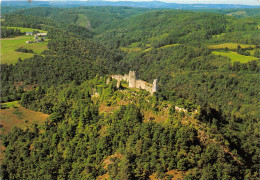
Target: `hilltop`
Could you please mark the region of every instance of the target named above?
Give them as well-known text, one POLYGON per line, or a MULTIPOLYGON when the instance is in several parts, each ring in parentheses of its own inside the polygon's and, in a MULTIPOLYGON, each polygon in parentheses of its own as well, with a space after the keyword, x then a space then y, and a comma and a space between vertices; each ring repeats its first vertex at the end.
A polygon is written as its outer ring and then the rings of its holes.
POLYGON ((172 178, 171 172, 176 171, 184 176, 192 178, 204 177, 209 175, 220 178, 229 177, 240 174, 240 170, 246 169, 245 160, 234 150, 227 139, 216 130, 221 126, 214 123, 210 125, 201 121, 204 111, 197 106, 181 98, 171 102, 163 101, 143 90, 129 88, 125 85, 119 90, 115 87, 116 81, 106 84, 106 78, 97 78, 78 86, 72 85, 49 89, 45 94, 41 93, 41 98, 37 95, 40 90, 24 93, 20 105, 37 110, 46 111, 45 106, 47 104, 52 107, 51 115, 43 126, 37 126, 31 131, 14 131, 3 139, 3 144, 7 146, 4 163, 8 161, 7 172, 15 163, 6 159, 22 156, 17 152, 29 153, 24 160, 16 160, 23 164, 40 164, 40 168, 35 171, 24 172, 24 169, 32 169, 27 166, 20 167, 15 171, 25 174, 29 177, 56 177, 48 172, 60 171, 64 163, 69 170, 60 172, 57 177, 78 178, 82 177, 92 179, 98 177, 123 178, 146 178, 153 176, 159 178, 172 178), (224 172, 219 169, 213 168, 215 166, 225 168, 226 166, 236 168, 230 172, 224 172), (80 168, 87 172, 79 174, 76 171, 80 168), (206 168, 212 168, 208 174, 204 172, 206 168), (12 153, 8 153, 11 148, 16 150, 12 153), (75 164, 71 162, 81 161, 83 162, 75 164), (48 166, 48 162, 52 162, 52 167, 48 166), (18 140, 12 139, 19 136, 18 140), (24 140, 27 145, 22 145, 24 140), (45 169, 44 174, 40 169, 45 169), (222 174, 217 175, 214 171, 222 174), (28 140, 28 136, 33 137, 28 140), (207 162, 211 162, 210 167, 207 162), (180 106, 185 108, 176 108, 180 106))

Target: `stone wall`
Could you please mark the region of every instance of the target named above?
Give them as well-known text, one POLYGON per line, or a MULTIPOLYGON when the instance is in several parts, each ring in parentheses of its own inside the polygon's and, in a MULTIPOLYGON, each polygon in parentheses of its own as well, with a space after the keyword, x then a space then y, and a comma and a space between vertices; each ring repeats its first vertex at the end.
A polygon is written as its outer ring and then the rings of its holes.
POLYGON ((175 110, 179 112, 184 111, 182 112, 187 113, 189 111, 187 109, 181 108, 177 106, 175 106, 175 110))
POLYGON ((147 81, 140 80, 136 80, 136 88, 143 89, 144 89, 152 94, 153 94, 152 87, 153 85, 146 82, 147 81))
POLYGON ((112 80, 113 79, 116 79, 117 81, 117 88, 119 88, 120 82, 124 80, 129 82, 129 75, 127 74, 123 75, 111 75, 112 80))
POLYGON ((136 88, 136 75, 134 71, 130 71, 129 74, 129 82, 128 80, 129 84, 129 88, 136 88))
POLYGON ((125 80, 126 81, 129 83, 129 88, 136 88, 143 89, 149 92, 150 92, 151 95, 156 92, 157 92, 157 80, 156 78, 153 82, 153 84, 148 83, 145 81, 141 80, 137 80, 136 77, 135 71, 130 71, 129 74, 119 75, 111 75, 111 78, 117 80, 117 87, 119 87, 121 81, 125 80))

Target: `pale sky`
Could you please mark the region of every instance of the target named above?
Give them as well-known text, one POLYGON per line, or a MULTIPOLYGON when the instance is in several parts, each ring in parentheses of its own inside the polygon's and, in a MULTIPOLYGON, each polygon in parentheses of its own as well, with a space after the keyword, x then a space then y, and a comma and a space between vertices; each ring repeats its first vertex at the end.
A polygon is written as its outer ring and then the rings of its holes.
POLYGON ((188 4, 190 3, 193 4, 239 4, 256 5, 260 5, 260 0, 162 0, 160 1, 167 2, 188 4))
MULTIPOLYGON (((236 4, 253 5, 260 5, 260 0, 157 0, 159 1, 171 3, 188 4, 236 4)), ((131 1, 153 1, 151 0, 128 0, 131 1)), ((123 0, 106 0, 109 1, 125 1, 123 0)))
MULTIPOLYGON (((188 4, 235 4, 252 5, 260 5, 260 0, 156 0, 159 1, 171 3, 188 4)), ((105 0, 108 1, 136 1, 134 2, 143 1, 154 1, 152 0, 105 0)), ((56 0, 57 1, 88 1, 86 0, 56 0)), ((35 0, 36 1, 56 1, 54 0, 35 0)), ((0 0, 1 1, 18 1, 16 0, 0 0)), ((27 1, 25 0, 17 0, 20 1, 27 1)))

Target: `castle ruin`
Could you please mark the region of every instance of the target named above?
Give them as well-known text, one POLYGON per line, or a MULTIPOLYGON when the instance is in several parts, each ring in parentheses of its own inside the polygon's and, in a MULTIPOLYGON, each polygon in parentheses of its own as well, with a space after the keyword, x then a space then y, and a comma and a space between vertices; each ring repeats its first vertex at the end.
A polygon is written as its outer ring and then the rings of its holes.
POLYGON ((124 80, 128 82, 129 84, 129 88, 136 88, 143 89, 149 92, 150 92, 151 95, 153 95, 153 93, 157 92, 157 79, 154 79, 153 84, 147 83, 147 82, 142 80, 136 79, 136 75, 135 71, 130 71, 129 74, 119 75, 111 75, 111 78, 117 80, 117 86, 119 89, 120 83, 120 82, 124 80))

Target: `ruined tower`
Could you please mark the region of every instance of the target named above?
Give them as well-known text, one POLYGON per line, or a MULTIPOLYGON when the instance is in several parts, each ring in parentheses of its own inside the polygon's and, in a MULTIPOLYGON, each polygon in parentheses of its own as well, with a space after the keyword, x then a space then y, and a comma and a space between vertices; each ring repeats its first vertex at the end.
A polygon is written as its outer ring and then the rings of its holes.
POLYGON ((130 71, 129 74, 129 87, 131 88, 135 88, 136 86, 136 76, 135 71, 130 71))
POLYGON ((153 82, 152 93, 157 92, 157 79, 153 79, 155 80, 153 82))

